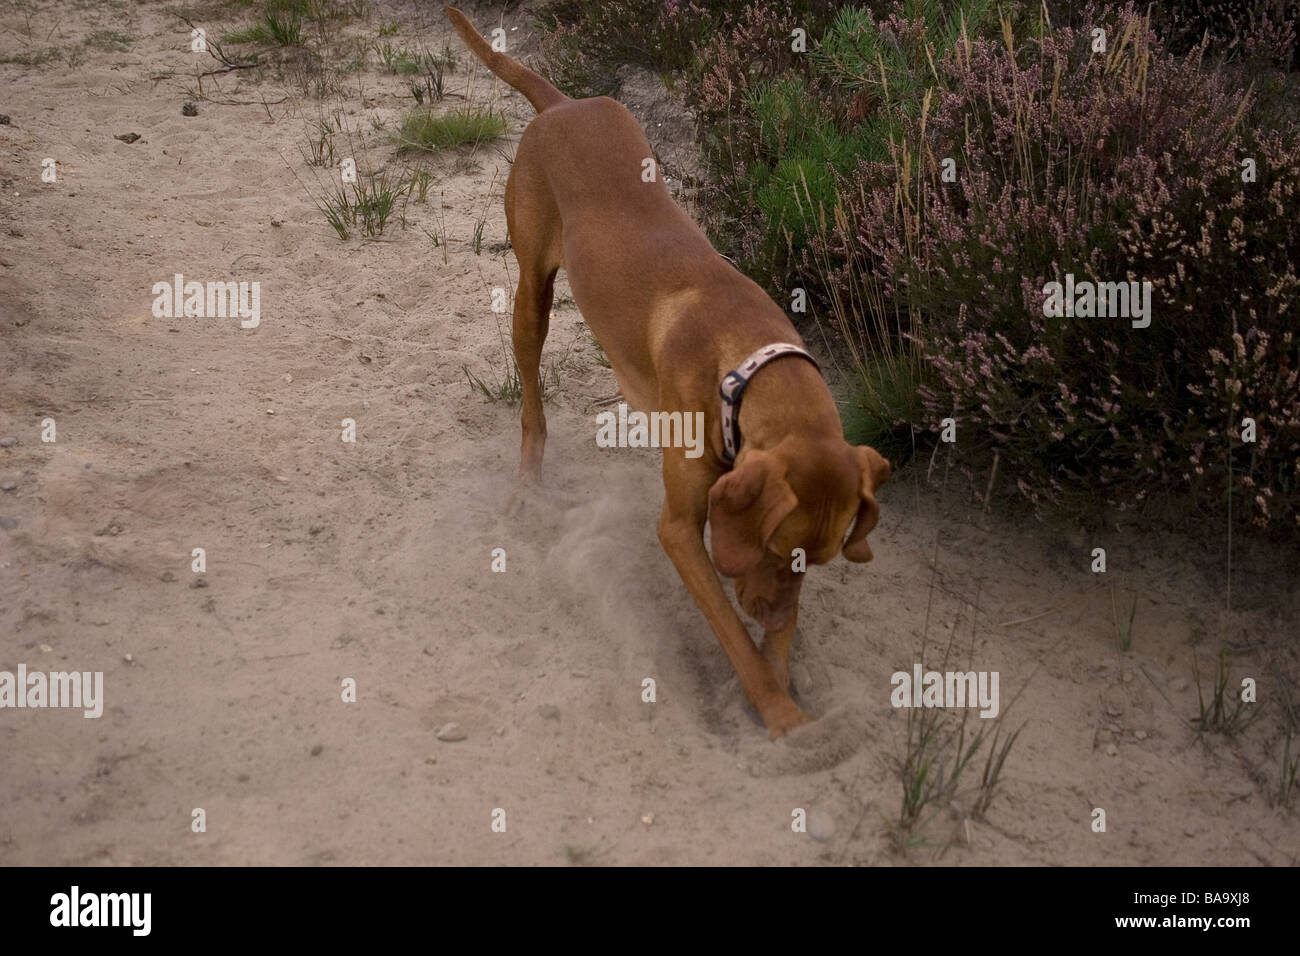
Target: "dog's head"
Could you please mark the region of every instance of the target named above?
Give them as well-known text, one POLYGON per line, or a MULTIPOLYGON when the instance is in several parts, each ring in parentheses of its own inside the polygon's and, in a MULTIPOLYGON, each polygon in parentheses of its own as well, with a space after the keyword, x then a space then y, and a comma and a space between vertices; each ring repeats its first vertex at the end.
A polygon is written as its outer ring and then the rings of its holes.
POLYGON ((770 450, 742 450, 733 470, 719 478, 709 492, 709 517, 714 565, 720 573, 737 579, 737 594, 743 609, 769 631, 785 627, 794 611, 800 573, 792 570, 795 549, 803 549, 808 564, 825 564, 841 552, 849 561, 866 562, 873 556, 866 538, 880 516, 875 491, 890 476, 890 463, 872 448, 835 441, 814 443, 787 441, 770 450))

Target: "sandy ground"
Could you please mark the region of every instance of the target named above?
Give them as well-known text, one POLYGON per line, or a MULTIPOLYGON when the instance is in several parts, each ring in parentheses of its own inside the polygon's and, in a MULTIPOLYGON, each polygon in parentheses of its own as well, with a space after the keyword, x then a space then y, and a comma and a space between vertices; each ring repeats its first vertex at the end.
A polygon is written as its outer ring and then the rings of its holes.
MULTIPOLYGON (((1121 525, 1073 533, 982 514, 924 461, 902 470, 884 490, 873 563, 811 570, 792 667, 799 700, 820 721, 773 745, 744 701, 734 673, 655 539, 661 489, 656 451, 597 449, 593 403, 617 391, 562 284, 544 362, 552 383, 546 489, 513 521, 502 512, 517 461, 518 411, 470 388, 464 369, 491 383, 505 376, 508 323, 491 311, 491 288, 514 289, 501 200, 507 161, 493 148, 433 155, 429 196, 379 239, 339 241, 306 195, 321 179, 301 159, 305 125, 322 110, 342 112, 373 164, 402 168, 390 137, 411 97, 373 56, 342 97, 318 102, 287 80, 241 72, 205 80, 197 117, 181 115, 196 73, 216 65, 188 50, 189 29, 162 3, 38 3, 0 8, 0 55, 51 45, 78 56, 0 70, 0 326, 0 438, 0 519, 0 669, 103 671, 106 705, 97 721, 68 710, 0 709, 0 862, 7 864, 901 864, 1296 864, 1300 842, 1294 811, 1278 805, 1282 709, 1299 673, 1295 560, 1237 536, 1231 610, 1226 610, 1225 536, 1157 537, 1121 525), (959 669, 998 670, 1006 730, 1025 724, 985 818, 973 819, 969 792, 939 809, 902 852, 895 849, 907 716, 890 705, 890 675, 921 659, 935 667, 953 636, 959 669), (1262 717, 1237 738, 1195 734, 1194 647, 1208 673, 1221 642, 1234 648, 1230 676, 1257 678, 1262 717), (193 279, 261 282, 261 325, 244 330, 234 318, 154 318, 152 286, 178 273, 193 279), (1117 645, 1111 592, 1138 601, 1132 650, 1117 645), (82 43, 106 28, 130 34, 120 50, 82 43), (794 808, 809 810, 811 834, 791 832, 794 808), (1088 570, 1096 546, 1108 549, 1106 576, 1088 570), (40 182, 42 158, 57 160, 58 183, 40 182), (464 741, 435 738, 448 721, 464 728, 464 741), (483 215, 485 246, 475 255, 469 237, 483 215), (191 571, 192 548, 206 549, 206 574, 191 571), (341 419, 357 421, 357 442, 341 441, 341 419), (1093 808, 1107 811, 1107 833, 1092 832, 1093 808), (494 548, 505 549, 506 573, 490 571, 494 548), (640 699, 645 677, 656 680, 657 702, 640 699), (450 244, 436 249, 425 233, 445 228, 450 244), (192 832, 193 809, 206 811, 206 833, 192 832), (43 420, 55 420, 57 441, 41 442, 43 420), (341 700, 346 678, 356 680, 356 703, 341 700)), ((438 48, 453 35, 428 5, 373 4, 372 17, 344 27, 359 36, 396 21, 395 42, 438 48)), ((531 115, 526 102, 463 57, 449 88, 503 104, 516 135, 531 115)), ((239 22, 235 7, 192 8, 214 30, 239 22)), ((505 14, 513 50, 527 49, 528 19, 505 14)), ((470 10, 484 29, 495 18, 484 5, 470 10)))

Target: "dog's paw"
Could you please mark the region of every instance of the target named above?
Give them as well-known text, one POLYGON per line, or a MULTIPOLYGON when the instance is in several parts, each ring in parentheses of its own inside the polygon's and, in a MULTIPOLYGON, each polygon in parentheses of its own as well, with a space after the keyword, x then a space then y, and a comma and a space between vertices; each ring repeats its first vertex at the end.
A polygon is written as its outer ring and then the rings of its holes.
POLYGON ((819 719, 796 726, 776 744, 755 744, 747 759, 752 775, 759 777, 774 777, 817 772, 835 767, 854 755, 868 738, 864 730, 866 723, 864 715, 850 709, 840 708, 826 713, 819 719))
POLYGON ((518 517, 524 509, 527 503, 536 499, 538 487, 538 482, 530 476, 521 475, 515 481, 504 508, 505 517, 513 518, 518 517))
POLYGON ((769 739, 774 741, 784 736, 795 728, 812 722, 814 718, 805 713, 787 697, 763 715, 769 734, 769 739))
POLYGON ((503 509, 504 516, 508 518, 517 518, 523 510, 524 498, 520 485, 516 484, 509 495, 503 509))

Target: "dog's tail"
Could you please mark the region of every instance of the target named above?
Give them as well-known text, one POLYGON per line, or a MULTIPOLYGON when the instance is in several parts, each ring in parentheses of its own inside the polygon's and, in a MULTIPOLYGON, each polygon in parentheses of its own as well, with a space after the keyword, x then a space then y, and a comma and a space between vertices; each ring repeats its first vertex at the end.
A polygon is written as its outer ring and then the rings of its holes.
POLYGON ((552 106, 569 99, 540 75, 517 61, 493 49, 461 11, 451 6, 445 6, 444 10, 457 32, 473 53, 494 73, 525 96, 539 113, 552 106))

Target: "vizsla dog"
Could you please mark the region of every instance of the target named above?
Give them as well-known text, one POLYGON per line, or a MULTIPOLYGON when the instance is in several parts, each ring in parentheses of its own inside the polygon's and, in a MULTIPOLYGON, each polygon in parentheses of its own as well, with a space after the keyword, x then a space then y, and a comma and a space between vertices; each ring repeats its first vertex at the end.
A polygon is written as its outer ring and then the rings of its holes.
POLYGON ((657 535, 690 594, 705 615, 773 739, 810 720, 788 694, 788 652, 795 628, 803 566, 830 562, 839 552, 855 563, 872 559, 867 537, 878 521, 876 490, 889 476, 890 464, 872 448, 847 445, 831 393, 787 316, 760 288, 721 257, 656 175, 651 146, 630 112, 610 97, 571 100, 535 72, 492 48, 461 12, 448 6, 445 11, 463 40, 491 71, 524 95, 538 112, 522 134, 505 189, 505 212, 520 273, 514 305, 512 339, 523 390, 520 484, 540 480, 546 429, 539 380, 556 272, 564 266, 578 307, 607 356, 626 400, 633 409, 705 414, 705 451, 692 459, 683 448, 663 448, 665 498, 657 535), (724 591, 718 573, 735 578, 739 604, 767 633, 760 653, 724 591), (703 541, 706 522, 711 526, 712 561, 703 541))

